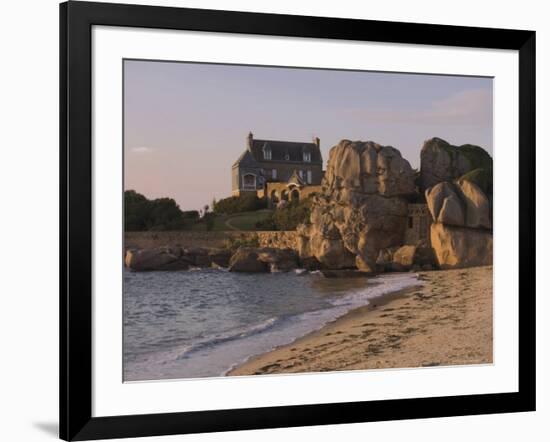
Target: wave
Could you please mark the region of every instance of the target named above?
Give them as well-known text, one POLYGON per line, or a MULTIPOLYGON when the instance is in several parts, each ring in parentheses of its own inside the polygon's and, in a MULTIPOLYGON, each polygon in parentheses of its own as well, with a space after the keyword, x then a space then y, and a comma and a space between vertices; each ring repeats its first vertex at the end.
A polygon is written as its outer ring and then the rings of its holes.
POLYGON ((364 289, 353 291, 341 298, 332 301, 332 305, 346 305, 355 306, 368 305, 370 300, 417 285, 422 285, 416 273, 402 273, 404 274, 385 275, 373 278, 372 282, 364 289))
POLYGON ((230 341, 241 339, 263 332, 273 327, 284 319, 281 317, 272 317, 262 322, 248 327, 246 327, 217 336, 193 343, 181 350, 176 359, 184 359, 189 357, 193 353, 200 350, 217 345, 229 342, 230 341))

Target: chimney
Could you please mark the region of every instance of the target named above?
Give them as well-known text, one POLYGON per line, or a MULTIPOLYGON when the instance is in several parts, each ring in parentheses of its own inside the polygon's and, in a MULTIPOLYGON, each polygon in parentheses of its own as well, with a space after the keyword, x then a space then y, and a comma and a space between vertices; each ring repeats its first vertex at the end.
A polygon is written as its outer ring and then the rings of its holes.
POLYGON ((247 137, 247 148, 251 153, 252 151, 253 139, 253 135, 250 131, 247 137))
POLYGON ((320 138, 318 137, 314 137, 314 140, 313 140, 315 144, 319 149, 320 146, 320 138))

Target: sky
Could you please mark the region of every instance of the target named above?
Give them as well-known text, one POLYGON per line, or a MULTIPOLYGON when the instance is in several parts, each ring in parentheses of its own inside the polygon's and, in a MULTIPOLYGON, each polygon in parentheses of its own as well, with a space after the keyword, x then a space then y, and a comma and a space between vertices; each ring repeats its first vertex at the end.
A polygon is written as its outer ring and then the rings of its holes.
POLYGON ((491 78, 351 71, 132 60, 125 60, 124 65, 124 124, 125 190, 133 189, 150 198, 173 197, 183 210, 197 209, 231 194, 231 166, 244 150, 247 134, 252 131, 254 138, 309 142, 319 136, 325 168, 330 149, 342 139, 372 141, 397 148, 415 169, 419 167, 421 147, 424 141, 436 136, 456 145, 469 143, 480 145, 493 155, 493 87, 491 78))

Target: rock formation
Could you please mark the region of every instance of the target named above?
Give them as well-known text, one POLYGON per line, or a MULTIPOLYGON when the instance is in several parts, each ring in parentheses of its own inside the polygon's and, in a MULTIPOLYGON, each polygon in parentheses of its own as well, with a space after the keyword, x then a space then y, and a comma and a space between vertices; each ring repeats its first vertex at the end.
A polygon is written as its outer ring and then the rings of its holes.
POLYGON ((262 248, 240 247, 231 258, 229 264, 229 271, 236 272, 281 272, 293 270, 298 267, 298 258, 296 252, 290 249, 262 248))
POLYGON ((190 267, 208 267, 212 266, 223 267, 228 267, 231 251, 220 249, 192 248, 175 247, 162 247, 147 249, 135 250, 131 249, 126 252, 125 259, 125 266, 135 271, 151 271, 186 270, 190 267))
POLYGON ((402 245, 407 221, 407 197, 415 192, 414 173, 408 161, 403 158, 398 150, 389 146, 382 146, 372 142, 367 142, 343 140, 331 149, 326 172, 322 184, 322 193, 315 197, 309 224, 299 226, 298 251, 301 258, 314 257, 327 269, 356 268, 366 271, 374 271, 376 267, 376 260, 381 249, 402 245))
POLYGON ((131 269, 137 271, 168 270, 187 270, 190 265, 190 261, 182 257, 181 249, 176 247, 164 247, 160 248, 139 250, 127 250, 125 257, 125 265, 131 269))
POLYGON ((475 175, 478 176, 482 175, 480 171, 485 171, 492 174, 492 159, 488 153, 481 147, 469 144, 460 146, 454 146, 439 138, 433 138, 424 142, 421 152, 420 189, 423 192, 429 188, 441 182, 452 181, 457 179, 473 171, 477 171, 475 175))
POLYGON ((392 255, 391 270, 396 271, 410 271, 408 270, 432 269, 435 263, 435 256, 432 247, 428 246, 425 244, 420 244, 416 245, 405 245, 396 250, 392 255))
POLYGON ((491 229, 492 227, 491 216, 491 207, 488 198, 478 186, 466 180, 463 179, 453 183, 447 182, 440 183, 433 187, 428 189, 425 194, 428 207, 434 221, 443 224, 461 227, 491 229))
POLYGON ((260 261, 259 258, 258 249, 245 247, 240 247, 231 258, 229 262, 229 270, 233 272, 266 272, 270 270, 267 263, 260 261))
POLYGON ((464 179, 453 182, 446 182, 440 183, 426 191, 426 201, 434 222, 431 226, 430 236, 432 246, 440 268, 449 268, 488 265, 492 263, 492 217, 489 199, 478 186, 464 179))
POLYGON ((492 265, 493 241, 492 232, 479 229, 473 229, 447 226, 440 223, 434 223, 431 227, 431 238, 432 246, 436 255, 438 264, 441 269, 458 268, 486 265, 492 265))

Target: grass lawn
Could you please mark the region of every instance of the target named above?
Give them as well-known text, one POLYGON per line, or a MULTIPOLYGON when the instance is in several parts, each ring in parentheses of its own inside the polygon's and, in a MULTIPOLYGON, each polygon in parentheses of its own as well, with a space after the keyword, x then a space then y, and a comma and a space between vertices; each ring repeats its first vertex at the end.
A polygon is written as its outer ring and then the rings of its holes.
POLYGON ((272 211, 267 209, 259 210, 258 211, 246 212, 241 213, 227 216, 225 220, 225 230, 233 229, 234 230, 241 230, 245 231, 256 230, 255 226, 258 221, 262 221, 266 219, 271 215, 272 211))

